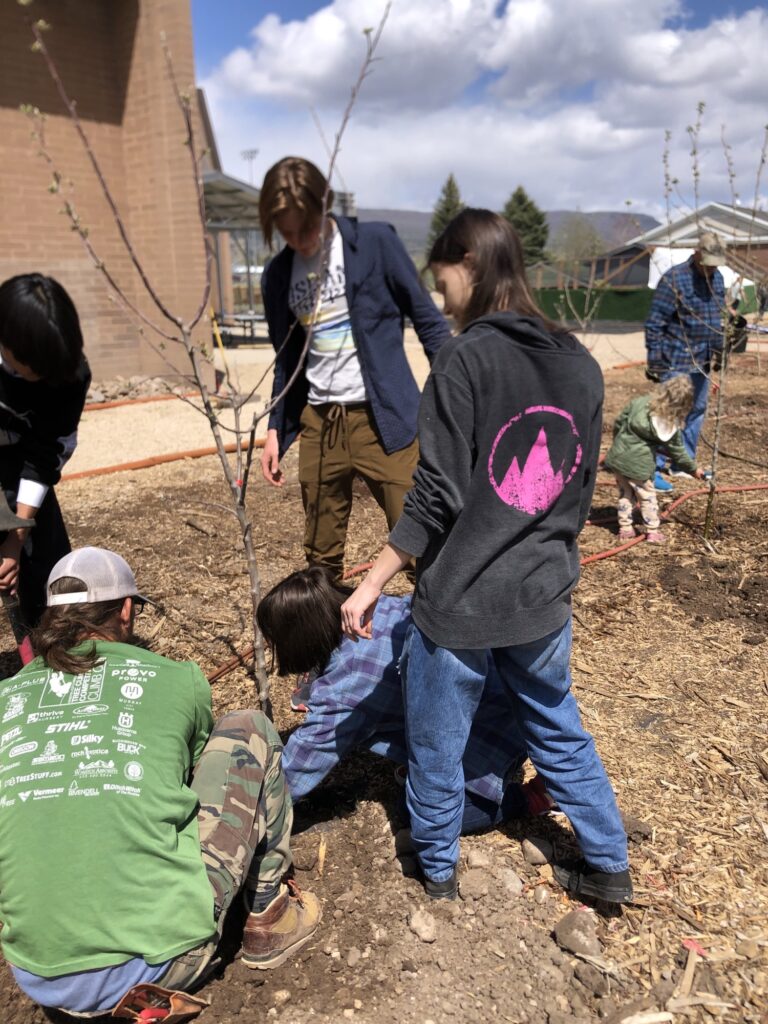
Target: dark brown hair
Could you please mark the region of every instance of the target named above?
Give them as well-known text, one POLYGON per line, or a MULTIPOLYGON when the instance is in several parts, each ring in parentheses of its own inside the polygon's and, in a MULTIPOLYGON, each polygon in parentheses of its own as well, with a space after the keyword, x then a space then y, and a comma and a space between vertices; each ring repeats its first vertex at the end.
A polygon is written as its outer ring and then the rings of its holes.
POLYGON ((304 673, 313 670, 322 671, 342 639, 340 607, 352 591, 339 583, 331 570, 322 566, 312 566, 291 574, 275 586, 260 602, 257 609, 257 619, 260 631, 273 652, 279 675, 304 673))
POLYGON ((67 291, 54 279, 38 273, 30 273, 13 277, 0 284, 0 342, 18 362, 32 370, 40 378, 54 384, 67 382, 75 378, 82 361, 83 351, 83 339, 77 311, 67 291))
MULTIPOLYGON (((274 164, 266 173, 259 196, 259 214, 262 232, 268 246, 272 249, 272 242, 275 217, 286 210, 297 211, 303 215, 305 225, 322 216, 324 196, 328 187, 327 179, 313 163, 301 157, 286 157, 274 164)), ((333 190, 328 189, 328 210, 332 206, 334 195, 333 190)))
POLYGON ((447 226, 434 242, 427 261, 430 266, 437 264, 460 264, 468 255, 473 283, 472 292, 459 324, 462 329, 474 320, 493 312, 509 310, 523 316, 537 317, 548 330, 562 330, 555 323, 547 319, 536 305, 529 288, 525 267, 522 245, 512 224, 501 215, 485 209, 465 208, 447 226))
MULTIPOLYGON (((34 652, 42 657, 47 666, 55 670, 75 674, 92 669, 98 660, 94 641, 75 653, 72 649, 85 640, 97 638, 107 640, 118 639, 117 620, 125 598, 108 601, 57 605, 46 608, 39 625, 33 632, 31 638, 34 652)), ((87 586, 81 579, 74 577, 62 577, 52 583, 50 588, 51 594, 67 594, 87 591, 87 586)))

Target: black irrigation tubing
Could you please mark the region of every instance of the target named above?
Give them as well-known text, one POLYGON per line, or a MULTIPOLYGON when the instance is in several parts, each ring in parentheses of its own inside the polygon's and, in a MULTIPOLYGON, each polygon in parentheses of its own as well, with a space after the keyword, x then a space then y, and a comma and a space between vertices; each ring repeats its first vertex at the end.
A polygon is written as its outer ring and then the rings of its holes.
MULTIPOLYGON (((755 467, 768 470, 768 464, 759 462, 745 457, 726 452, 722 448, 718 448, 718 455, 728 459, 736 460, 755 467)), ((714 450, 714 445, 702 434, 699 439, 711 450, 714 450)))

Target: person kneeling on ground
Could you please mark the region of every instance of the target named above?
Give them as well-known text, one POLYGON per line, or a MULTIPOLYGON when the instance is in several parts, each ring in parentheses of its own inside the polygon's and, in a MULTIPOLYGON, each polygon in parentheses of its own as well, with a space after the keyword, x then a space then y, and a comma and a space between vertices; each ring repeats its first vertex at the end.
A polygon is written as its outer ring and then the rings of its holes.
POLYGON ((669 452, 679 470, 700 479, 707 478, 706 472, 698 467, 686 450, 681 432, 693 403, 694 391, 689 375, 679 375, 664 381, 652 393, 633 399, 619 414, 613 429, 613 443, 604 460, 604 466, 614 472, 619 490, 618 512, 619 540, 626 541, 634 538, 633 511, 635 500, 639 502, 640 512, 646 531, 646 541, 662 544, 666 539, 660 528, 660 520, 654 478, 657 449, 662 446, 669 452))
MULTIPOLYGON (((407 762, 404 707, 399 669, 406 633, 411 621, 411 597, 384 596, 378 603, 373 620, 373 640, 359 644, 341 634, 340 606, 352 591, 338 584, 331 569, 315 566, 289 574, 261 600, 257 612, 259 628, 273 652, 281 675, 317 671, 307 699, 308 713, 302 724, 292 732, 285 745, 282 767, 294 802, 312 792, 344 757, 357 748, 364 748, 404 766, 407 762)), ((510 718, 509 704, 495 670, 490 663, 483 697, 473 723, 464 757, 465 793, 462 830, 466 834, 486 829, 509 819, 544 813, 555 806, 538 777, 523 785, 508 782, 526 759, 525 744, 510 718)))
POLYGON ((47 584, 47 609, 32 641, 39 656, 16 676, 0 684, 0 712, 4 720, 0 762, 4 783, 0 805, 0 912, 3 952, 22 991, 42 1005, 93 1016, 109 1011, 134 987, 148 982, 186 992, 211 970, 227 910, 241 888, 248 911, 243 939, 243 964, 253 968, 273 968, 306 943, 318 927, 322 912, 316 897, 281 882, 290 864, 291 803, 281 765, 281 742, 270 722, 258 711, 234 711, 213 724, 209 684, 197 664, 174 662, 136 646, 133 618, 145 605, 129 565, 112 551, 88 547, 73 551, 54 566, 47 584))

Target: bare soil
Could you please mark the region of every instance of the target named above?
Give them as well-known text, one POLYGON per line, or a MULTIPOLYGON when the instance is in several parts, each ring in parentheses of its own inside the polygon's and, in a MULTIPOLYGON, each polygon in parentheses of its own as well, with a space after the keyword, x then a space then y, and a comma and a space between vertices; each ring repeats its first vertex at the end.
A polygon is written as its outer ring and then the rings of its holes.
MULTIPOLYGON (((673 511, 664 547, 639 544, 621 555, 586 566, 575 599, 574 684, 586 723, 594 735, 628 821, 637 901, 623 910, 593 912, 602 952, 593 958, 571 955, 553 940, 553 927, 575 905, 552 883, 550 866, 531 867, 522 856, 521 839, 543 835, 562 853, 573 847, 567 823, 561 816, 526 820, 462 841, 462 899, 452 904, 427 904, 406 850, 397 857, 394 837, 403 824, 390 765, 367 754, 353 756, 297 811, 296 872, 298 883, 320 895, 325 913, 316 941, 295 960, 266 975, 246 970, 237 959, 237 921, 228 930, 225 963, 203 992, 212 1001, 200 1024, 225 1024, 274 1017, 291 1023, 398 1020, 415 1024, 492 1020, 537 1024, 600 1020, 613 1024, 667 1020, 765 1022, 768 1003, 768 641, 768 489, 718 495, 715 534, 703 541, 705 496, 694 497, 673 511), (436 941, 423 943, 409 927, 409 916, 420 907, 435 915, 436 941)), ((249 603, 234 521, 221 507, 227 500, 214 459, 64 483, 58 488, 73 542, 114 546, 139 570, 140 586, 163 603, 164 613, 148 613, 140 625, 155 649, 173 658, 195 658, 209 674, 249 642, 249 603)), ((763 484, 768 478, 768 381, 748 355, 731 372, 722 449, 749 462, 722 459, 719 485, 763 484)), ((288 484, 279 492, 258 482, 251 496, 265 588, 302 564, 301 511, 293 452, 287 460, 288 484)), ((386 536, 383 516, 361 486, 353 514, 347 562, 353 565, 374 556, 386 536)), ((583 556, 615 546, 615 488, 604 473, 582 541, 583 556)), ((647 386, 639 369, 607 373, 605 444, 617 409, 647 386)), ((0 1020, 38 1024, 46 1015, 18 993, 5 966, 0 977, 0 1020)), ((216 713, 255 703, 254 686, 241 668, 213 684, 216 713)), ((272 680, 276 723, 285 734, 298 722, 287 703, 293 680, 272 680)), ((12 640, 4 622, 0 627, 0 672, 16 671, 12 640)), ((699 488, 695 481, 680 480, 675 494, 699 488)))

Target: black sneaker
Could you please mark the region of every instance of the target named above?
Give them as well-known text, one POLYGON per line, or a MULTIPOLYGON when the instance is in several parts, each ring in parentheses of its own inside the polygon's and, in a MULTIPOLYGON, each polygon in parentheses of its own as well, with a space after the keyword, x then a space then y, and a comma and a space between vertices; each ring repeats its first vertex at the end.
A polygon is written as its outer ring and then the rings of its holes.
POLYGON ((599 871, 590 867, 583 858, 552 865, 555 880, 573 897, 589 897, 612 903, 630 903, 633 897, 633 889, 629 870, 609 873, 599 871))
POLYGON ((458 880, 456 867, 454 867, 452 874, 447 880, 438 882, 431 880, 425 876, 424 879, 424 887, 427 895, 432 899, 442 899, 455 900, 458 895, 458 880))

